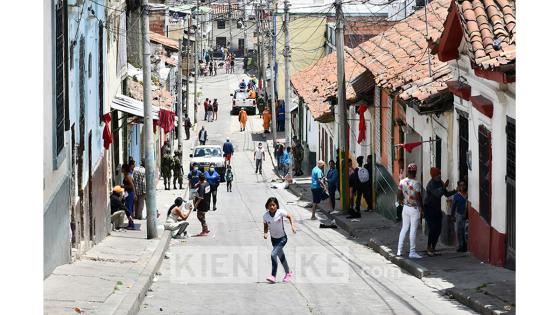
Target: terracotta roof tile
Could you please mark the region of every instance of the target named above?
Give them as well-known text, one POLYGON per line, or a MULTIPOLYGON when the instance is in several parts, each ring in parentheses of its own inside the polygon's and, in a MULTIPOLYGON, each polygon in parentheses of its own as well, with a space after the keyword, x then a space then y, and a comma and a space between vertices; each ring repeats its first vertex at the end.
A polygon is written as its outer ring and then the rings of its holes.
MULTIPOLYGON (((429 4, 430 8, 427 19, 428 25, 428 35, 426 35, 426 17, 423 9, 416 12, 404 20, 399 22, 390 29, 353 49, 351 55, 368 69, 373 74, 376 84, 398 93, 401 98, 405 100, 415 98, 422 102, 426 100, 431 96, 447 89, 445 81, 451 79, 452 75, 447 63, 439 61, 436 56, 432 56, 428 51, 428 39, 439 39, 443 30, 443 18, 446 14, 452 0, 434 0, 429 4), (429 76, 428 63, 428 58, 431 58, 432 77, 429 76)), ((478 32, 478 24, 473 20, 470 26, 478 32)))
MULTIPOLYGON (((152 105, 157 106, 163 108, 171 109, 174 101, 172 96, 170 92, 164 88, 159 89, 154 89, 152 92, 152 105)), ((128 85, 130 96, 131 97, 139 101, 143 101, 143 85, 139 82, 132 80, 127 80, 129 81, 128 85)))
POLYGON ((163 45, 164 46, 171 48, 178 51, 178 41, 172 39, 157 33, 153 32, 150 31, 149 36, 151 42, 155 42, 163 45))
POLYGON ((515 51, 516 41, 516 33, 515 0, 455 0, 457 5, 458 12, 470 58, 476 65, 485 69, 490 69, 514 62, 516 57, 515 51))
MULTIPOLYGON (((295 92, 297 94, 304 99, 314 119, 318 120, 330 118, 331 114, 329 99, 337 97, 337 72, 336 53, 332 53, 320 59, 315 63, 293 74, 290 79, 295 92)), ((357 97, 356 93, 350 82, 366 71, 366 69, 354 60, 349 54, 352 50, 351 48, 346 48, 345 55, 345 75, 347 84, 346 93, 346 101, 351 102, 355 101, 357 97)))

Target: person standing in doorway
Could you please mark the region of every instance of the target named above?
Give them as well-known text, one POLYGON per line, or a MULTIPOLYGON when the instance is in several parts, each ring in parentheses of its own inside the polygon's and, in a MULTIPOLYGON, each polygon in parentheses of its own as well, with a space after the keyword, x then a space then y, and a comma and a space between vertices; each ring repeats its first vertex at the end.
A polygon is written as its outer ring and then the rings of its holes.
POLYGON ((466 226, 466 221, 468 218, 468 212, 467 208, 468 204, 468 198, 466 181, 460 180, 457 185, 458 185, 458 191, 453 197, 451 208, 452 212, 451 217, 455 221, 456 229, 457 241, 458 245, 457 252, 467 252, 466 226))
POLYGON ((217 210, 216 206, 217 200, 217 192, 220 181, 220 177, 219 173, 215 170, 215 168, 214 164, 211 164, 209 170, 204 173, 205 177, 207 181, 210 186, 211 191, 210 189, 212 199, 213 207, 213 211, 217 210))
POLYGON ((311 220, 317 220, 315 213, 316 213, 316 209, 319 204, 322 200, 323 194, 323 190, 321 186, 321 182, 324 176, 324 172, 325 161, 319 160, 316 166, 312 169, 311 176, 311 181, 312 203, 312 211, 311 220))
POLYGON ((124 176, 123 183, 124 189, 126 193, 125 198, 125 205, 127 209, 127 216, 129 219, 129 223, 128 228, 134 228, 134 223, 132 219, 132 215, 134 211, 135 189, 130 168, 128 164, 123 164, 122 171, 124 176))
POLYGON ((444 196, 449 197, 455 194, 457 191, 448 191, 447 188, 449 183, 447 180, 444 184, 441 179, 441 172, 438 168, 432 167, 430 170, 431 179, 426 186, 426 194, 424 202, 424 207, 425 217, 429 232, 428 236, 427 253, 428 256, 433 256, 437 254, 436 247, 439 237, 441 233, 442 223, 441 197, 444 196))
POLYGON ((365 192, 365 196, 367 205, 369 207, 364 211, 368 212, 372 212, 373 210, 372 187, 373 189, 373 169, 374 163, 373 165, 372 155, 368 155, 367 157, 367 161, 364 167, 368 172, 369 176, 369 179, 367 183, 367 188, 365 192))
POLYGON ((205 145, 206 142, 208 137, 207 132, 204 127, 205 126, 202 126, 200 131, 199 132, 198 137, 200 144, 201 145, 205 145))
POLYGON ((423 258, 415 252, 416 244, 416 233, 420 219, 423 214, 422 205, 423 205, 421 193, 422 189, 421 184, 416 180, 417 166, 415 163, 410 163, 407 168, 408 176, 400 181, 398 188, 399 188, 397 197, 400 204, 403 204, 403 215, 402 228, 399 237, 397 256, 401 256, 405 237, 410 228, 410 245, 409 258, 423 258))
POLYGON ((262 174, 262 166, 263 162, 265 159, 265 155, 264 150, 262 146, 262 143, 259 142, 258 146, 254 153, 254 159, 256 163, 255 174, 256 174, 258 170, 259 174, 262 174))
POLYGON ((238 119, 240 123, 240 131, 245 131, 245 128, 247 120, 247 115, 246 111, 242 108, 241 109, 239 112, 238 119))
POLYGON ((222 149, 225 157, 225 160, 229 166, 231 163, 232 156, 234 152, 234 148, 232 142, 231 144, 230 139, 231 138, 227 137, 222 149))
POLYGON ((135 211, 135 218, 140 220, 143 219, 143 214, 145 198, 146 187, 145 176, 145 168, 144 159, 141 159, 141 163, 140 166, 135 167, 133 171, 133 180, 136 191, 135 211))
POLYGON ((201 223, 202 229, 201 233, 197 236, 208 236, 210 231, 208 229, 205 216, 207 211, 209 210, 210 200, 210 190, 211 190, 210 186, 206 180, 204 174, 200 174, 199 181, 196 186, 197 186, 197 193, 195 198, 195 202, 194 206, 197 211, 197 217, 201 223))
POLYGON ((335 207, 335 195, 337 188, 339 184, 339 178, 338 171, 333 160, 329 160, 329 169, 327 173, 328 190, 331 207, 334 211, 335 207))
POLYGON ((287 242, 287 236, 284 229, 284 218, 288 218, 293 233, 296 234, 295 220, 291 214, 284 210, 279 208, 279 201, 274 197, 270 197, 264 205, 267 210, 263 216, 264 231, 263 235, 265 240, 268 238, 268 234, 270 229, 270 236, 273 248, 271 254, 272 268, 271 275, 265 279, 270 283, 276 283, 277 266, 278 268, 277 258, 279 258, 285 272, 283 282, 289 282, 293 276, 293 272, 290 272, 288 264, 283 249, 287 242))
POLYGON ((360 205, 361 207, 362 196, 368 203, 368 209, 370 208, 369 203, 367 190, 371 189, 368 184, 370 178, 369 174, 367 170, 363 165, 364 156, 359 156, 357 159, 358 167, 354 171, 354 188, 356 192, 355 209, 351 215, 346 218, 361 218, 360 205))

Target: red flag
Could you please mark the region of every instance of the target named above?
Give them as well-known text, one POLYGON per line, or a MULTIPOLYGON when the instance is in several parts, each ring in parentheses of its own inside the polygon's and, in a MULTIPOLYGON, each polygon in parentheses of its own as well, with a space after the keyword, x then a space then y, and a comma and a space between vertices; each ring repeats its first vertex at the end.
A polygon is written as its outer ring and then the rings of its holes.
POLYGON ((367 110, 367 106, 365 104, 361 104, 363 105, 360 105, 358 110, 359 114, 359 133, 357 142, 360 144, 366 137, 366 126, 365 117, 364 115, 367 110))
POLYGON ((397 144, 396 146, 402 147, 409 153, 411 153, 414 148, 422 144, 424 142, 420 141, 419 142, 415 142, 402 144, 397 144))
POLYGON ((110 145, 112 142, 112 136, 109 124, 111 121, 111 116, 110 112, 103 115, 103 121, 105 124, 103 132, 104 147, 107 151, 108 150, 110 145))

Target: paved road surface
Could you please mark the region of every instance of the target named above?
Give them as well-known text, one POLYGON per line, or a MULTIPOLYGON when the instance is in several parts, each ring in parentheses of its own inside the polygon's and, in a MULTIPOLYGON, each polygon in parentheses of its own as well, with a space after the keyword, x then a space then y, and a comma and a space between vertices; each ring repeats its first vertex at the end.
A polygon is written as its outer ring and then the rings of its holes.
MULTIPOLYGON (((268 155, 261 176, 254 173, 253 151, 262 131, 262 121, 256 116, 250 116, 246 132, 240 132, 237 117, 228 115, 231 107, 229 94, 244 75, 239 74, 229 75, 221 74, 215 77, 202 78, 203 97, 218 98, 220 107, 218 120, 210 123, 201 121, 209 132, 209 144, 220 144, 229 136, 234 144, 235 152, 232 163, 235 176, 233 192, 226 192, 224 183, 219 186, 217 211, 207 212, 207 221, 212 235, 205 237, 191 237, 185 240, 172 240, 169 251, 170 258, 163 261, 157 280, 140 307, 140 314, 368 314, 473 314, 470 310, 441 296, 418 279, 401 271, 378 254, 355 242, 340 230, 319 229, 319 222, 309 220, 311 209, 303 208, 297 197, 283 189, 272 189, 271 179, 275 179, 268 155), (287 226, 288 241, 285 251, 290 266, 296 275, 292 283, 267 284, 265 278, 270 274, 270 240, 264 240, 262 218, 265 200, 271 195, 280 199, 281 207, 292 213, 297 221, 297 234, 292 234, 287 226)), ((200 232, 201 227, 193 211, 188 230, 191 236, 200 232)), ((279 264, 278 279, 285 275, 279 264)), ((204 112, 198 112, 199 123, 204 112)))

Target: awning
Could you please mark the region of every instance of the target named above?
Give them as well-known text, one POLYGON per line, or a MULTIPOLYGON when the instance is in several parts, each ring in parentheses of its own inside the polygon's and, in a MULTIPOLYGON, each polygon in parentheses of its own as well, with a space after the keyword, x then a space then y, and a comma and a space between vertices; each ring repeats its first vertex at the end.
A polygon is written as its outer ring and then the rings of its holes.
MULTIPOLYGON (((144 106, 143 102, 137 100, 127 96, 121 94, 117 94, 113 100, 111 104, 111 108, 117 110, 125 112, 129 114, 136 115, 134 116, 144 117, 144 106)), ((159 120, 159 112, 160 108, 152 105, 152 118, 155 120, 159 120)))

